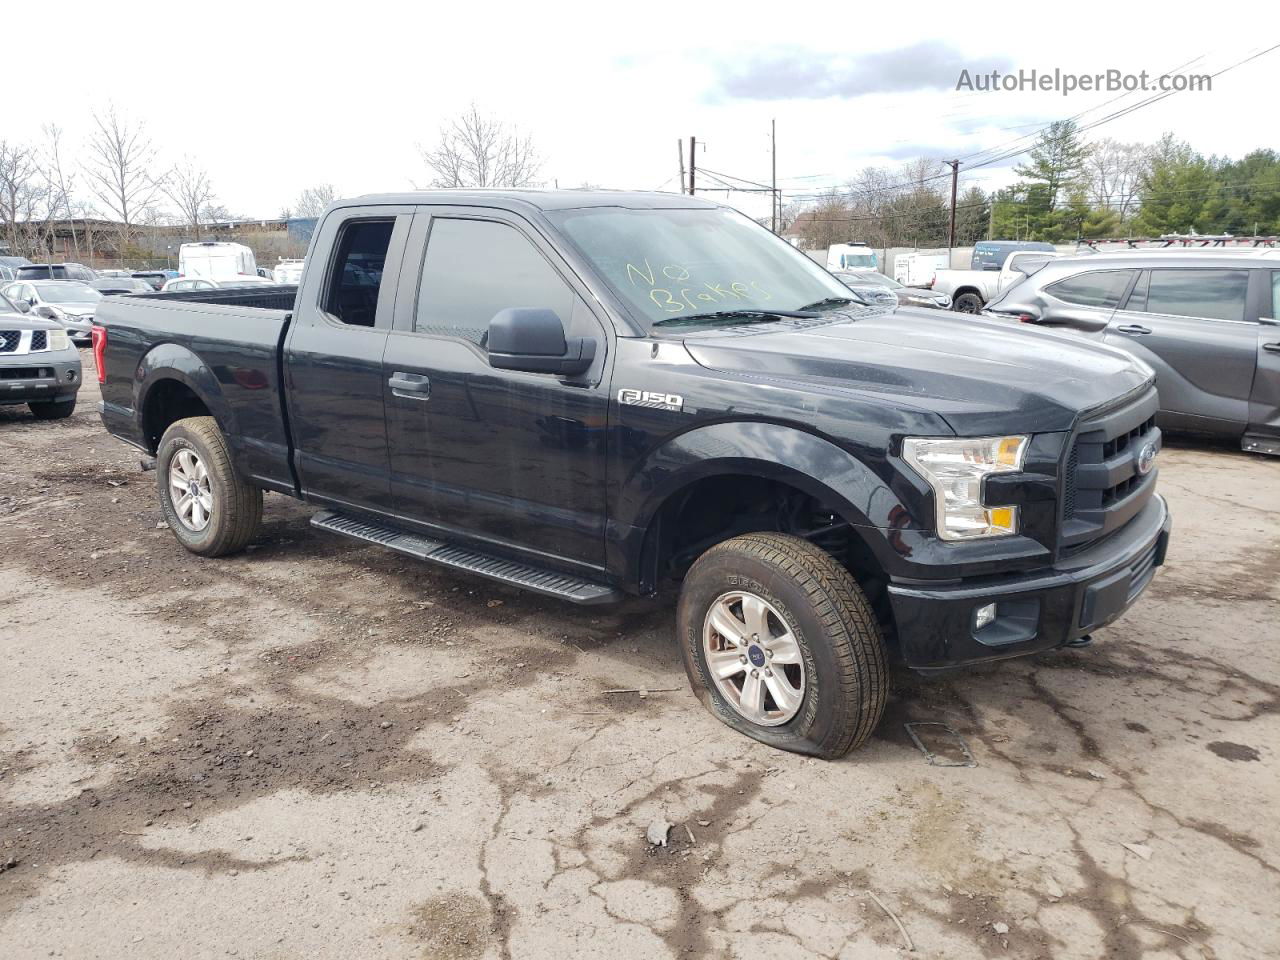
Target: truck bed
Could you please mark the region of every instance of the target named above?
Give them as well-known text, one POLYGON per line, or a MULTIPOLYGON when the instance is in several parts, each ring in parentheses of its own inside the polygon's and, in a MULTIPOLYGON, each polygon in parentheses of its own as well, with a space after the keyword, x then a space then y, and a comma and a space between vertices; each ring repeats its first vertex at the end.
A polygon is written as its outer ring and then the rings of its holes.
POLYGON ((280 377, 280 351, 298 287, 265 285, 258 287, 160 293, 105 298, 97 310, 96 323, 106 329, 102 414, 113 433, 154 454, 163 425, 148 423, 139 413, 152 389, 168 390, 174 399, 161 406, 177 409, 188 386, 208 399, 210 411, 224 427, 235 460, 246 475, 267 488, 289 492, 294 489, 280 377), (150 375, 151 368, 165 369, 164 377, 150 375))

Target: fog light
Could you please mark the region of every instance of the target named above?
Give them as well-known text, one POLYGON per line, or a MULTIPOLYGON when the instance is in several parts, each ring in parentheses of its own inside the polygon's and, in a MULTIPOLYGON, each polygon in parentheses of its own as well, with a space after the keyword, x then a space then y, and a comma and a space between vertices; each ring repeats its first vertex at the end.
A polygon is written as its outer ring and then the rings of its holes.
POLYGON ((979 630, 995 621, 997 606, 994 602, 976 608, 975 615, 975 629, 979 630))
POLYGON ((74 370, 68 370, 66 373, 66 377, 67 381, 74 381, 76 378, 76 374, 74 370))

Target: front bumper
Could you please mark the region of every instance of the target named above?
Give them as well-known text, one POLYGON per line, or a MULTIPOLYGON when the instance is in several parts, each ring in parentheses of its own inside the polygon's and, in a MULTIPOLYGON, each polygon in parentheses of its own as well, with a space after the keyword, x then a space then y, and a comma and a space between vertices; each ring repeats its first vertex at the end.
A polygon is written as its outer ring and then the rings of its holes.
POLYGON ((918 583, 894 583, 888 587, 903 659, 909 667, 922 671, 942 670, 966 664, 1035 653, 1054 648, 1083 637, 1120 617, 1137 599, 1165 559, 1172 521, 1164 500, 1156 494, 1127 525, 1101 543, 1062 560, 1048 571, 1010 577, 984 577, 936 587, 918 583), (975 626, 978 608, 996 603, 996 621, 979 629, 975 626))
POLYGON ((75 397, 81 384, 82 368, 78 354, 73 350, 54 353, 42 352, 20 355, 0 361, 0 404, 15 404, 31 402, 65 400, 75 397))

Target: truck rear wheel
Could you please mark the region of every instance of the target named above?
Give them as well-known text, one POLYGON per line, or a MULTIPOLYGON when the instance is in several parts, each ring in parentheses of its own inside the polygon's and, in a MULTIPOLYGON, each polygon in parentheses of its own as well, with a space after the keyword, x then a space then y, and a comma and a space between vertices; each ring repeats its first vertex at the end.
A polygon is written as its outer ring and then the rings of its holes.
POLYGON ((888 683, 884 644, 871 606, 851 575, 825 551, 798 537, 775 533, 756 533, 733 538, 710 549, 694 563, 684 582, 677 613, 683 662, 694 692, 714 715, 735 729, 770 746, 829 759, 838 758, 863 743, 877 725, 885 705, 888 683))
POLYGON ((166 521, 181 544, 190 551, 203 556, 216 557, 243 550, 260 527, 262 511, 262 490, 246 482, 234 467, 229 449, 213 417, 204 416, 178 420, 165 431, 158 450, 156 474, 159 497, 166 521))
POLYGON ((955 298, 953 305, 953 311, 973 314, 977 314, 981 313, 984 305, 983 301, 979 295, 974 293, 964 293, 955 298))

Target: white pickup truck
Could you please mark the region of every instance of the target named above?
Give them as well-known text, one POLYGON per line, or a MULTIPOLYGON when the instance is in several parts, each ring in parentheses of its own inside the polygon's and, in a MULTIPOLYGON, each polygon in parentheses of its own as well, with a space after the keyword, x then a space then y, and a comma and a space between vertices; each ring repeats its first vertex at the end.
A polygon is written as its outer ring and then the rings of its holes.
POLYGON ((999 270, 937 270, 930 288, 936 292, 951 295, 953 311, 976 314, 981 313, 986 303, 1009 286, 1038 269, 1050 260, 1061 255, 1051 251, 1030 250, 1010 252, 999 270))

